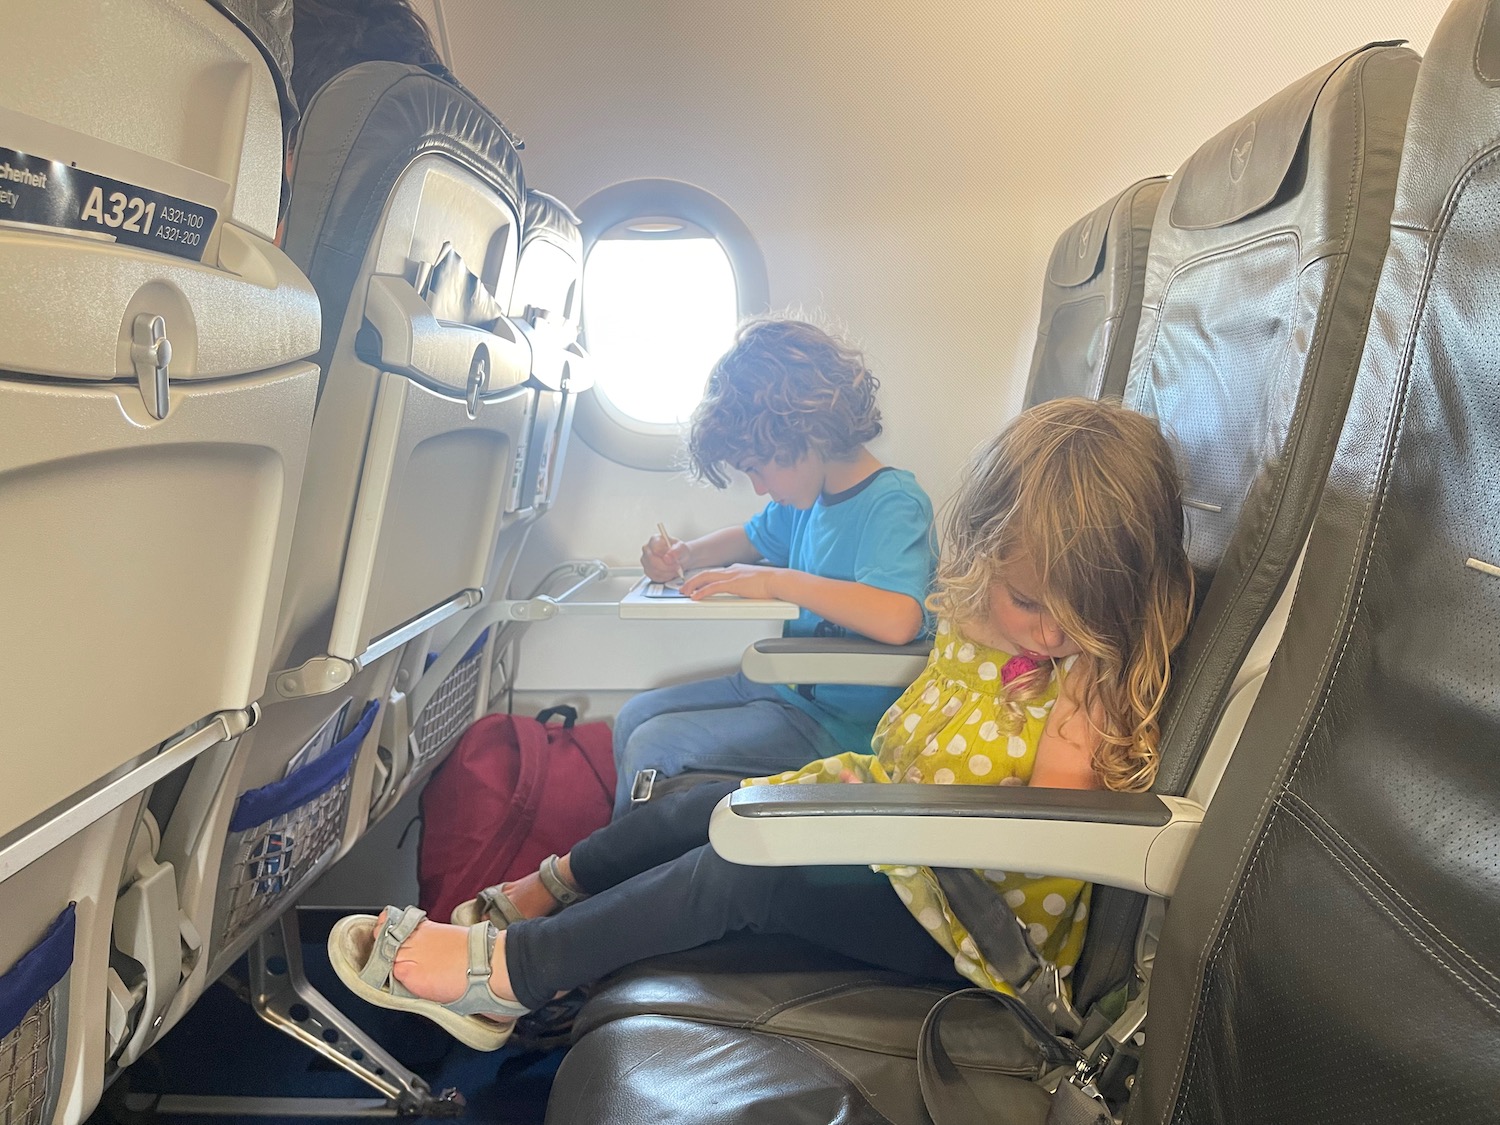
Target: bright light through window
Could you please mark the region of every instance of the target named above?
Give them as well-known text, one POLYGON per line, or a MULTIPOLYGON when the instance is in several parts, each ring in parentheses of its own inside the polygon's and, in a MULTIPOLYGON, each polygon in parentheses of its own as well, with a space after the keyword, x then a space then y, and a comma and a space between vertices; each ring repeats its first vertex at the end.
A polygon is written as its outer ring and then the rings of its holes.
POLYGON ((714 362, 731 346, 738 318, 738 300, 730 261, 718 241, 710 237, 641 238, 600 238, 588 255, 585 280, 587 345, 595 366, 597 387, 615 408, 638 421, 667 424, 685 422, 702 396, 705 380, 714 362))

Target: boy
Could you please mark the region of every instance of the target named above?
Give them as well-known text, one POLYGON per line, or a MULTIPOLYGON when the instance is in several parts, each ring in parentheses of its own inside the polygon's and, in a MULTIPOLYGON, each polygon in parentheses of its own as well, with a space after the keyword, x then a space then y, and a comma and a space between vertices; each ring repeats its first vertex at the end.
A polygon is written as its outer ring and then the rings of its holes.
MULTIPOLYGON (((653 536, 642 550, 642 566, 653 581, 668 581, 689 568, 706 568, 685 581, 682 591, 695 599, 721 593, 791 601, 803 610, 784 630, 785 636, 863 637, 889 644, 909 644, 927 631, 923 604, 935 566, 931 502, 910 472, 882 465, 864 446, 883 430, 875 397, 878 384, 859 351, 805 321, 764 319, 742 325, 733 347, 716 364, 691 424, 689 452, 694 474, 722 489, 731 469, 743 472, 770 504, 750 521, 685 541, 653 536)), ((845 750, 864 752, 880 716, 900 692, 894 689, 853 685, 759 685, 737 674, 641 693, 622 708, 614 727, 617 773, 616 818, 629 809, 633 778, 645 767, 667 777, 692 769, 759 775, 784 771, 845 750)))

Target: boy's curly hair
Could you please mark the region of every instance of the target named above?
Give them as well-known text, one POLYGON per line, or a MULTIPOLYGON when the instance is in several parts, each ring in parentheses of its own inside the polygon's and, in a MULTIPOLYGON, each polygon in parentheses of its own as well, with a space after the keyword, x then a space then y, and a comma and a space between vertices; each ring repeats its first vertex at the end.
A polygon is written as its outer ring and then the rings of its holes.
MULTIPOLYGON (((1089 674, 1079 698, 1086 715, 1103 717, 1093 766, 1102 783, 1111 790, 1136 791, 1150 787, 1158 770, 1159 713, 1171 676, 1171 654, 1186 634, 1193 607, 1193 574, 1186 555, 1180 479, 1174 457, 1155 420, 1108 401, 1068 398, 1044 403, 1023 413, 978 454, 970 475, 947 513, 944 549, 929 607, 960 624, 987 615, 992 586, 1009 561, 1026 555, 1040 577, 1042 603, 1066 635, 1081 648, 1089 674)), ((1052 670, 1046 668, 1012 683, 1006 699, 1013 712, 1045 690, 1052 670)))
POLYGON ((722 489, 729 483, 729 471, 748 461, 792 465, 811 450, 826 460, 843 460, 882 432, 881 414, 876 404, 877 381, 859 349, 808 322, 792 319, 761 318, 741 324, 734 345, 718 360, 709 376, 704 398, 692 415, 688 455, 694 475, 722 489))

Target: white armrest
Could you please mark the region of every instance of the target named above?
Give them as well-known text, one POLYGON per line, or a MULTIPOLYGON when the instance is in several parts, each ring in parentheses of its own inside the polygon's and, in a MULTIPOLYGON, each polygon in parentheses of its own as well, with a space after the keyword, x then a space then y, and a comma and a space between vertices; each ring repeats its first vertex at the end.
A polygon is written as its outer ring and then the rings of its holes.
POLYGON ((972 785, 760 785, 739 790, 722 800, 712 814, 709 837, 716 851, 731 862, 762 866, 895 864, 934 867, 996 869, 1067 876, 1162 896, 1172 893, 1203 816, 1202 806, 1182 798, 1144 794, 972 785))
POLYGON ((748 679, 756 683, 854 684, 905 688, 919 676, 926 665, 932 645, 923 642, 901 646, 889 646, 866 640, 811 638, 778 638, 759 641, 747 648, 742 657, 741 670, 748 679))

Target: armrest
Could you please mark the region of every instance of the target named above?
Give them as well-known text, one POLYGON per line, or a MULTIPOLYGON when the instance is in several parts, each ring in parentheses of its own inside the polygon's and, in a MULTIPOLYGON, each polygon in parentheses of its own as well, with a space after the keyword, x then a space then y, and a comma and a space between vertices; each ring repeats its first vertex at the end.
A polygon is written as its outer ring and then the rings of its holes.
POLYGON ((1183 798, 1098 791, 967 785, 808 785, 756 786, 732 792, 713 810, 709 837, 716 851, 731 862, 762 866, 891 864, 1047 872, 1169 897, 1204 816, 1202 807, 1183 798))
POLYGON ((821 638, 776 638, 759 641, 747 648, 742 657, 741 670, 750 681, 760 683, 856 684, 905 688, 919 676, 926 664, 931 648, 930 641, 898 646, 889 646, 866 640, 821 638))

